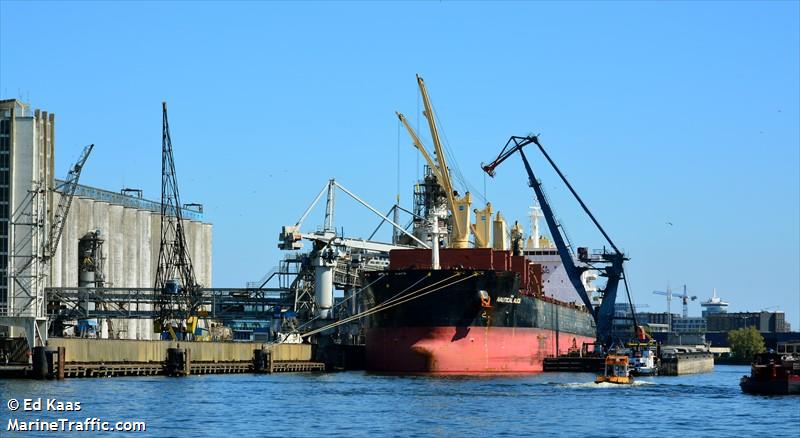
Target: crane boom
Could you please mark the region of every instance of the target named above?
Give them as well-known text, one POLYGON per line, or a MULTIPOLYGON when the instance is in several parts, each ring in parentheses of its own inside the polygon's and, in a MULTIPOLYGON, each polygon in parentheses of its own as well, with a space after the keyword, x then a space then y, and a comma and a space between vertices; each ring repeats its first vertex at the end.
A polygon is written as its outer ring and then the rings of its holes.
POLYGON ((95 144, 90 144, 84 148, 78 160, 73 166, 69 172, 66 180, 60 187, 61 194, 56 212, 53 218, 53 224, 51 225, 44 253, 45 259, 49 259, 54 256, 59 245, 71 204, 75 194, 82 169, 90 154, 95 144))
POLYGON ((435 151, 441 174, 443 178, 440 183, 447 192, 452 194, 453 190, 445 155, 442 148, 436 123, 435 116, 427 91, 427 89, 421 76, 417 75, 417 80, 422 96, 423 104, 425 108, 424 114, 428 122, 435 151))
MULTIPOLYGON (((428 164, 438 181, 442 181, 443 177, 438 166, 422 144, 417 134, 409 124, 403 113, 397 112, 396 113, 398 117, 408 132, 414 145, 419 151, 428 164)), ((453 196, 452 192, 448 192, 448 202, 452 204, 451 199, 453 196)))
POLYGON ((540 183, 535 176, 527 158, 523 151, 523 147, 536 141, 536 137, 515 137, 510 139, 500 156, 493 163, 481 167, 493 178, 495 168, 514 153, 519 152, 529 178, 529 186, 533 188, 542 209, 543 214, 569 279, 588 309, 593 309, 590 297, 581 279, 581 275, 587 269, 577 266, 556 221, 552 208, 544 194, 540 183))
POLYGON ((417 75, 417 80, 425 109, 424 113, 429 126, 436 156, 434 160, 424 147, 416 134, 402 115, 398 112, 398 116, 411 136, 415 146, 423 155, 437 178, 437 182, 442 188, 446 195, 448 207, 451 211, 452 225, 453 230, 451 240, 451 246, 455 248, 465 248, 469 247, 470 219, 469 213, 471 201, 471 197, 468 191, 463 197, 457 197, 452 182, 444 151, 439 136, 435 114, 424 81, 421 76, 417 75))

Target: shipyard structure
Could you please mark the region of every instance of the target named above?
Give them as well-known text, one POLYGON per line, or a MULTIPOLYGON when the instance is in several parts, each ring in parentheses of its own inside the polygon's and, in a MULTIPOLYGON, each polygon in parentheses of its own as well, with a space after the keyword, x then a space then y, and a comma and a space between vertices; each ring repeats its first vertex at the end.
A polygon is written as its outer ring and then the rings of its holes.
MULTIPOLYGON (((58 313, 59 303, 46 297, 47 290, 84 287, 127 288, 152 288, 157 270, 161 235, 161 203, 144 199, 140 190, 124 189, 118 192, 76 184, 57 178, 54 167, 55 149, 55 114, 37 110, 31 111, 28 105, 16 99, 0 100, 0 337, 26 337, 30 346, 43 345, 48 329, 55 335, 88 336, 111 339, 159 339, 160 333, 154 333, 153 319, 100 319, 61 321, 57 324, 48 324, 47 314, 58 313), (69 214, 64 214, 66 204, 69 214)), ((193 260, 197 283, 210 287, 212 280, 212 225, 203 221, 202 205, 192 204, 182 207, 187 250, 193 260)), ((131 303, 140 311, 152 310, 153 303, 131 303)), ((93 308, 103 304, 92 302, 85 305, 93 308)))

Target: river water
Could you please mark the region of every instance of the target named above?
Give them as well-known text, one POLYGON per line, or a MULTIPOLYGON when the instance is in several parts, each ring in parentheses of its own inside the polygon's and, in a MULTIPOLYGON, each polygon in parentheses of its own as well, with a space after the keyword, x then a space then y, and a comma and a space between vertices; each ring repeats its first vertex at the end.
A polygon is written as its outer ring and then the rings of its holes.
POLYGON ((720 437, 758 435, 800 437, 800 396, 752 396, 743 394, 738 385, 739 378, 750 370, 744 366, 717 366, 714 373, 676 377, 639 378, 634 386, 595 385, 593 373, 549 373, 516 377, 446 377, 377 375, 360 372, 317 374, 225 375, 192 376, 187 378, 139 377, 53 381, 0 380, 0 436, 65 436, 69 433, 8 432, 9 421, 25 422, 62 419, 78 422, 94 417, 106 421, 146 421, 146 433, 92 433, 99 436, 216 437, 263 436, 289 437, 330 436, 624 436, 639 437, 706 436, 720 437), (27 399, 57 399, 64 402, 80 402, 80 412, 10 411, 7 405, 9 399, 27 399))

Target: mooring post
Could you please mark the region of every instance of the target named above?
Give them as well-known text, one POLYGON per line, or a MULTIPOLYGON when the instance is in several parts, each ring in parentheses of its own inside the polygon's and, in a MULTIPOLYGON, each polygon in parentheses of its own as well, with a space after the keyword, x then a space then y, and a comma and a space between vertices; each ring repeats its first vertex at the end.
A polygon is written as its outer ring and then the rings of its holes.
POLYGON ((184 375, 188 377, 191 373, 191 349, 187 348, 186 347, 185 354, 185 364, 184 375))
POLYGON ((57 366, 58 370, 57 371, 57 379, 62 381, 65 377, 65 346, 61 346, 57 348, 57 355, 58 359, 57 366))
POLYGON ((265 354, 266 356, 266 351, 263 347, 260 349, 255 349, 254 352, 253 365, 253 369, 254 373, 264 373, 266 365, 266 360, 265 354))
POLYGON ((42 346, 38 346, 33 348, 32 357, 33 362, 32 367, 33 375, 32 373, 33 378, 38 379, 46 379, 48 374, 48 364, 46 354, 46 347, 42 346))

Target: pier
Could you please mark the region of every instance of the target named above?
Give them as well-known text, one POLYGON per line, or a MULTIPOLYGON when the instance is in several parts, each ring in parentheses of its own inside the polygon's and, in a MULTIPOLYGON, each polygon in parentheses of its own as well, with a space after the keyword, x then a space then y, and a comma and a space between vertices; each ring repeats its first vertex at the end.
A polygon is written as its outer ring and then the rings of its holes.
POLYGON ((324 363, 312 361, 312 346, 308 344, 275 344, 240 342, 143 341, 131 340, 108 340, 73 338, 50 338, 47 347, 33 350, 33 365, 5 365, 0 368, 0 375, 54 379, 92 377, 149 376, 163 375, 180 376, 211 374, 304 372, 324 371, 326 367, 324 363))

